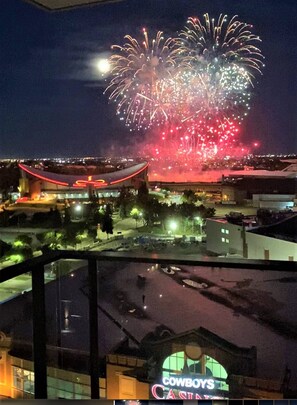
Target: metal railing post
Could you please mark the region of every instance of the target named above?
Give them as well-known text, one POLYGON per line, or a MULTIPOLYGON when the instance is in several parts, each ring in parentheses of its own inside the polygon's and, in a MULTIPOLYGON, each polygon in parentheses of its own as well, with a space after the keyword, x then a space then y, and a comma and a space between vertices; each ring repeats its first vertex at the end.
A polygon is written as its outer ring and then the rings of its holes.
POLYGON ((88 259, 88 268, 89 290, 89 334, 90 356, 90 369, 91 391, 91 399, 99 399, 99 372, 98 374, 99 366, 98 339, 98 324, 97 297, 98 291, 97 268, 97 264, 96 259, 88 259))
POLYGON ((32 269, 32 294, 33 316, 33 349, 34 371, 34 381, 35 399, 47 399, 47 371, 46 348, 46 324, 45 301, 44 269, 43 265, 41 265, 32 269))

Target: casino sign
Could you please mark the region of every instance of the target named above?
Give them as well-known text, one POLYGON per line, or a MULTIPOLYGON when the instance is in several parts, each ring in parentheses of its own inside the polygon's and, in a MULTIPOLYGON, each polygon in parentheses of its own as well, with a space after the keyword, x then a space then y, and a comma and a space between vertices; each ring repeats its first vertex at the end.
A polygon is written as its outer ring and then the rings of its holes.
POLYGON ((226 382, 227 377, 227 373, 223 366, 214 359, 204 354, 200 353, 199 357, 196 360, 190 359, 185 351, 174 353, 166 358, 163 363, 162 369, 162 373, 159 380, 150 385, 150 395, 151 399, 180 399, 184 400, 205 399, 218 399, 228 397, 229 388, 226 382))

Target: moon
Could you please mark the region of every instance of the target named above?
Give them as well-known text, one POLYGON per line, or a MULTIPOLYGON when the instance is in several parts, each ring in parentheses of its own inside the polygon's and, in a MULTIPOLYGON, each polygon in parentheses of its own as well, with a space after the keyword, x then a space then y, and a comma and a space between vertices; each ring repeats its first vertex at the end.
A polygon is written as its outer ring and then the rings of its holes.
POLYGON ((96 66, 98 70, 102 75, 106 75, 110 71, 111 67, 108 59, 99 59, 96 64, 96 66))

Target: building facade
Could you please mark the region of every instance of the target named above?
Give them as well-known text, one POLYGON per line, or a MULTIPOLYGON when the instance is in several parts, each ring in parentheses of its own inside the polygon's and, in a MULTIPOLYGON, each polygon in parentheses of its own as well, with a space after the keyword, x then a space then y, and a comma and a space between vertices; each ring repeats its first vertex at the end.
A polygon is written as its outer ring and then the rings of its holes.
POLYGON ((138 189, 143 182, 147 183, 148 179, 147 177, 148 163, 144 162, 116 171, 93 176, 83 175, 79 175, 59 174, 38 169, 22 164, 18 164, 21 172, 20 185, 20 190, 21 196, 28 196, 32 199, 38 199, 46 197, 49 199, 56 199, 60 200, 69 199, 88 199, 94 194, 99 197, 117 193, 120 188, 125 187, 134 189, 138 189))
POLYGON ((234 254, 238 255, 242 257, 246 254, 245 249, 245 229, 243 225, 233 224, 222 218, 214 218, 206 220, 206 238, 207 250, 211 252, 215 253, 219 255, 225 255, 234 254))
MULTIPOLYGON (((118 399, 158 400, 165 399, 180 399, 185 400, 206 399, 241 398, 284 398, 280 382, 260 379, 256 377, 257 356, 255 347, 247 348, 238 347, 203 328, 199 328, 176 336, 166 336, 166 331, 163 336, 157 338, 152 336, 142 342, 141 353, 128 353, 126 345, 106 356, 106 374, 98 379, 101 399, 113 400, 118 399)), ((0 345, 0 368, 1 372, 0 387, 0 396, 4 398, 23 399, 32 399, 34 395, 34 379, 33 362, 23 352, 21 346, 16 349, 12 344, 11 339, 2 334, 0 345)), ((90 399, 90 377, 84 367, 79 367, 79 360, 76 368, 67 367, 47 366, 48 399, 90 399)), ((73 359, 76 360, 76 353, 72 353, 73 359)))
MULTIPOLYGON (((286 236, 280 228, 281 224, 269 226, 255 227, 251 222, 248 224, 233 224, 222 218, 214 218, 206 220, 206 236, 207 250, 220 255, 237 255, 241 257, 249 259, 272 260, 297 261, 297 244, 293 237, 286 236), (272 227, 276 229, 274 231, 270 230, 272 227)), ((283 221, 284 227, 289 226, 285 223, 296 221, 295 216, 293 216, 283 221)), ((294 223, 292 226, 294 230, 294 223)))

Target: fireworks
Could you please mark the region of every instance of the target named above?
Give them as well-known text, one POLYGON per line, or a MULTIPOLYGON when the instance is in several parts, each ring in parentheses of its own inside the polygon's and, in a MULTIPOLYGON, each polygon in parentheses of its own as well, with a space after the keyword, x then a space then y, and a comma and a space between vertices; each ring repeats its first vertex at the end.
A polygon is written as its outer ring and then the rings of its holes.
POLYGON ((227 15, 220 15, 216 23, 214 18, 210 19, 209 14, 204 14, 204 23, 198 18, 189 17, 185 29, 181 32, 177 41, 180 47, 179 52, 193 65, 211 65, 215 71, 217 67, 235 65, 241 67, 247 72, 250 78, 254 78, 254 71, 260 73, 263 66, 263 56, 260 50, 254 43, 259 42, 261 38, 251 33, 252 25, 238 21, 237 16, 233 16, 229 21, 227 15))
POLYGON ((175 59, 177 51, 173 45, 173 41, 170 37, 165 41, 161 30, 157 33, 156 38, 150 42, 147 31, 143 28, 144 41, 140 42, 128 35, 124 37, 129 41, 122 46, 113 45, 113 49, 120 52, 110 57, 113 78, 105 91, 111 91, 110 99, 117 103, 117 113, 125 122, 127 126, 137 127, 139 129, 147 129, 155 124, 158 124, 167 121, 172 108, 171 97, 173 90, 174 82, 173 78, 176 65, 175 59))
POLYGON ((231 148, 238 141, 239 128, 250 107, 251 91, 256 74, 260 73, 264 66, 262 53, 256 44, 261 40, 251 32, 253 26, 239 21, 236 15, 228 20, 227 16, 220 15, 217 21, 205 13, 203 21, 197 18, 189 18, 185 27, 176 38, 165 39, 162 32, 158 32, 153 40, 149 40, 147 31, 143 29, 144 41, 140 42, 130 36, 126 36, 127 42, 122 46, 112 46, 116 53, 110 59, 112 70, 112 78, 106 90, 117 105, 117 113, 130 129, 144 131, 152 138, 157 131, 159 139, 153 149, 158 154, 165 153, 164 143, 168 150, 174 150, 176 156, 193 156, 195 160, 222 154, 226 147, 231 148))

